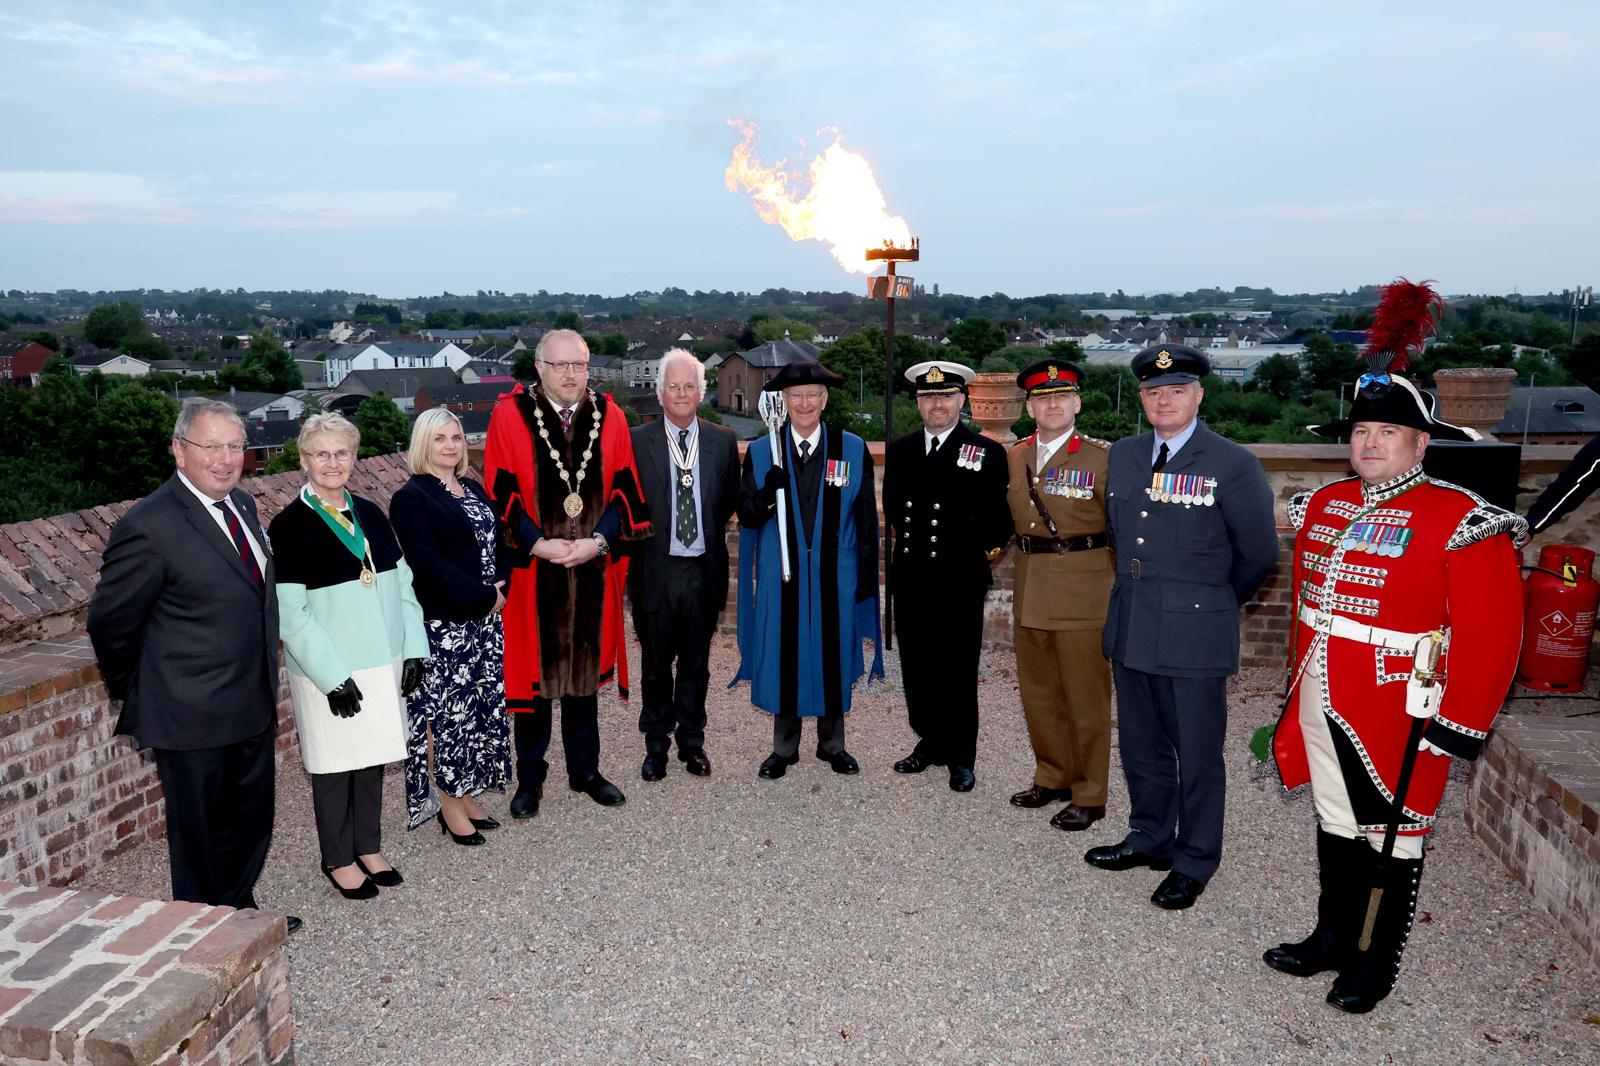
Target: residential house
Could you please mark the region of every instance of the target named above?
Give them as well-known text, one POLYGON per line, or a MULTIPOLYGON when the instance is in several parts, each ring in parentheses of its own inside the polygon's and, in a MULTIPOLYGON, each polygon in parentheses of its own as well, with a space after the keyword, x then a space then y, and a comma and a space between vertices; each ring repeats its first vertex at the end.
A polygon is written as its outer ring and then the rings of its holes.
POLYGON ((96 350, 92 353, 78 355, 72 359, 73 372, 82 376, 97 370, 105 374, 140 377, 147 375, 151 369, 150 364, 143 360, 119 351, 96 350))
POLYGON ((182 359, 165 359, 153 361, 150 365, 151 372, 197 377, 212 376, 220 369, 220 363, 213 361, 194 361, 182 359))
POLYGON ((502 395, 510 391, 516 382, 508 377, 505 381, 427 385, 418 389, 415 398, 415 413, 438 407, 446 408, 459 416, 472 411, 491 411, 502 395))
POLYGON ((1522 443, 1525 434, 1527 444, 1582 445, 1600 432, 1600 394, 1584 386, 1552 387, 1513 387, 1505 416, 1492 430, 1494 436, 1507 442, 1522 443))
POLYGON ((459 384, 459 379, 453 370, 445 368, 398 369, 372 369, 358 370, 345 375, 336 387, 328 393, 323 402, 326 408, 348 414, 363 400, 381 391, 389 395, 403 411, 412 412, 417 392, 429 386, 446 387, 459 384))
POLYGON ((300 421, 280 419, 260 422, 245 422, 246 448, 242 465, 242 473, 247 476, 255 475, 276 455, 282 452, 287 443, 297 439, 301 429, 300 421))
POLYGON ((348 345, 328 354, 328 379, 342 382, 346 375, 358 370, 448 368, 455 373, 472 360, 468 353, 452 342, 412 341, 386 341, 360 345, 348 345))
POLYGON ((7 384, 24 385, 36 384, 44 365, 56 352, 36 341, 10 340, 0 339, 0 381, 7 384))
POLYGON ((763 387, 782 367, 792 363, 817 360, 820 350, 816 345, 790 339, 782 339, 769 342, 747 351, 729 354, 717 368, 718 409, 741 415, 752 415, 756 409, 757 398, 763 387))

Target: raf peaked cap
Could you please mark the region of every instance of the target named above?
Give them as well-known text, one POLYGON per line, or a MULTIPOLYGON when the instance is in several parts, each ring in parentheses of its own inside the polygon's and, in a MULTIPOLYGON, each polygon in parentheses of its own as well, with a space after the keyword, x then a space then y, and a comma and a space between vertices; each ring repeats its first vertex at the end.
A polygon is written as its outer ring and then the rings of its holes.
POLYGON ((1482 439, 1475 431, 1438 420, 1433 415, 1433 398, 1419 391, 1411 382, 1397 374, 1381 373, 1365 373, 1357 381, 1356 394, 1348 416, 1338 421, 1307 427, 1309 431, 1320 436, 1335 438, 1348 438, 1355 424, 1363 422, 1382 423, 1418 429, 1428 433, 1433 439, 1451 441, 1470 441, 1482 439))
POLYGON ((913 391, 916 396, 933 395, 945 395, 964 392, 966 384, 976 375, 973 370, 961 364, 949 361, 933 360, 916 363, 905 372, 905 377, 913 386, 913 391))
POLYGON ((1083 370, 1074 363, 1056 358, 1048 358, 1033 364, 1018 374, 1016 380, 1018 386, 1030 396, 1059 392, 1079 392, 1084 376, 1083 370))
POLYGON ((779 391, 796 386, 817 385, 835 387, 843 385, 843 378, 830 370, 819 362, 807 360, 784 365, 763 387, 763 391, 779 391))
POLYGON ((1176 344, 1162 344, 1149 347, 1135 355, 1131 363, 1131 369, 1142 388, 1198 381, 1210 373, 1210 360, 1201 352, 1189 346, 1176 344))

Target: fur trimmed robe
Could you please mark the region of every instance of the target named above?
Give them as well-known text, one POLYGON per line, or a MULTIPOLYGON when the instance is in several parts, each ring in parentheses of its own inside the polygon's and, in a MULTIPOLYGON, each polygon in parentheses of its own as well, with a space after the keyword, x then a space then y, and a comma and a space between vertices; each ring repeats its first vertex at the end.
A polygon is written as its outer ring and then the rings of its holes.
POLYGON ((570 434, 563 434, 559 414, 539 386, 528 392, 521 384, 500 398, 491 417, 485 452, 485 477, 514 555, 515 574, 503 616, 505 631, 505 690, 509 712, 535 711, 533 699, 590 696, 615 674, 621 696, 628 697, 622 606, 628 561, 617 551, 570 569, 531 556, 538 535, 572 540, 592 536, 609 507, 615 509, 620 520, 618 542, 651 536, 635 467, 630 434, 624 414, 611 397, 587 391, 574 410, 570 434), (597 421, 600 430, 579 492, 583 507, 577 519, 570 519, 562 507, 569 490, 549 452, 552 445, 560 452, 569 480, 576 477, 597 421), (548 442, 539 436, 541 412, 548 442))

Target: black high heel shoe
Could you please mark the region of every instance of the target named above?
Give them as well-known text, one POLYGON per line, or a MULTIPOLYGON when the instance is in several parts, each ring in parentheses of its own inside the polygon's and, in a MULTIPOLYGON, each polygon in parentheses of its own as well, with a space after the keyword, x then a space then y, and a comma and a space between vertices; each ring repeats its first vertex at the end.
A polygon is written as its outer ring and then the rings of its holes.
POLYGON ((471 818, 470 820, 474 827, 479 830, 488 831, 500 828, 502 824, 491 816, 486 815, 482 818, 471 818))
POLYGON ((381 888, 392 888, 403 884, 404 879, 396 869, 391 868, 387 870, 375 871, 368 868, 358 855, 355 860, 356 865, 370 878, 373 883, 381 888))
POLYGON ((476 830, 468 835, 460 835, 451 830, 441 811, 435 815, 443 833, 448 835, 456 844, 464 846, 474 846, 483 845, 486 841, 482 834, 476 830))
MULTIPOLYGON (((331 884, 341 895, 345 900, 364 900, 374 898, 379 895, 378 887, 369 876, 358 886, 352 889, 344 887, 337 882, 333 875, 330 867, 324 865, 320 868, 331 884)), ((366 867, 361 867, 364 873, 366 867)))

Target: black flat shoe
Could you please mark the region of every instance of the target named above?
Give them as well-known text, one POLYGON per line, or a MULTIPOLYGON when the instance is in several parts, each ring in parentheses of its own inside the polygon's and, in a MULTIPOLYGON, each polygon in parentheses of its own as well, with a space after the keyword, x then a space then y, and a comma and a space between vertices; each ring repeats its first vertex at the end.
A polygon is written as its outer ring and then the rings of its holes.
POLYGON ((764 779, 777 779, 784 776, 788 767, 798 762, 798 755, 784 757, 774 753, 765 759, 758 770, 758 776, 764 779))
POLYGON ((852 775, 859 773, 859 764, 848 752, 826 753, 819 751, 817 755, 818 759, 828 763, 835 773, 852 775))
POLYGON ((1084 857, 1086 862, 1101 869, 1116 871, 1123 871, 1139 867, 1147 867, 1153 870, 1162 871, 1170 870, 1172 866, 1171 858, 1160 858, 1143 853, 1130 845, 1125 840, 1115 845, 1094 847, 1088 850, 1084 857))
POLYGON ((450 828, 441 811, 435 815, 443 833, 449 836, 456 844, 464 846, 476 846, 483 845, 486 841, 480 832, 475 831, 465 835, 458 835, 450 828))
POLYGON ((975 784, 975 774, 970 768, 958 766, 952 766, 949 771, 949 786, 952 791, 961 792, 970 792, 975 784))
POLYGON ((1206 883, 1180 873, 1170 872, 1151 897, 1153 903, 1165 910, 1181 910, 1192 906, 1204 890, 1206 883))
POLYGON ((525 790, 520 788, 515 794, 509 805, 509 813, 515 820, 523 820, 536 816, 540 807, 542 791, 542 785, 534 788, 525 790))
POLYGON ((303 926, 303 922, 300 917, 293 915, 285 915, 286 921, 287 934, 291 935, 300 930, 303 926))
POLYGON ((366 877, 360 885, 352 889, 343 887, 334 878, 330 867, 324 866, 321 869, 331 884, 345 900, 364 900, 374 898, 380 894, 378 888, 370 877, 366 877))
POLYGON ((641 779, 647 782, 661 781, 666 776, 667 758, 666 753, 651 753, 646 755, 641 767, 641 779))
POLYGON ((372 883, 381 888, 390 888, 397 887, 403 883, 404 879, 398 871, 392 868, 380 871, 374 871, 368 868, 359 856, 355 860, 357 866, 371 879, 372 883))
POLYGON ((610 807, 619 805, 625 802, 625 796, 619 788, 597 773, 582 781, 569 780, 569 786, 572 791, 584 793, 599 805, 610 807))
POLYGON ((894 772, 908 775, 921 773, 934 763, 914 750, 912 753, 893 764, 894 772))
POLYGON ((711 764, 704 751, 700 749, 696 749, 686 752, 680 752, 679 757, 684 764, 686 769, 691 775, 704 777, 711 775, 711 764))
POLYGON ((476 830, 489 831, 501 828, 501 823, 492 817, 487 815, 483 818, 471 818, 470 820, 476 830))

